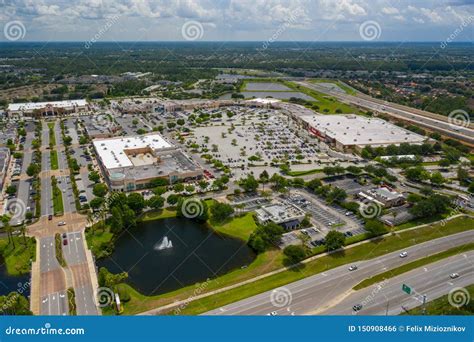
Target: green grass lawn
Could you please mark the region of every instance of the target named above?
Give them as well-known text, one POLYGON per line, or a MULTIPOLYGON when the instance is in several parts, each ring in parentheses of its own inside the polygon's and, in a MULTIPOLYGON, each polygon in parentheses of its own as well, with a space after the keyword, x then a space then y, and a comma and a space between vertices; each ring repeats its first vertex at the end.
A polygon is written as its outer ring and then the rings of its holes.
POLYGON ((163 209, 155 210, 144 213, 140 218, 139 221, 144 222, 167 218, 176 217, 176 209, 172 208, 165 208, 163 209))
MULTIPOLYGON (((469 294, 471 299, 470 303, 459 308, 455 307, 450 304, 448 299, 448 295, 443 296, 427 303, 426 306, 426 315, 474 315, 474 307, 473 303, 472 298, 474 298, 474 285, 470 285, 465 288, 469 294)), ((408 311, 408 312, 404 314, 413 315, 422 315, 423 313, 421 306, 408 311)))
POLYGON ((257 227, 252 213, 246 213, 245 215, 236 217, 223 223, 210 223, 210 227, 214 230, 218 232, 246 241, 248 241, 251 234, 257 227))
POLYGON ((64 209, 62 197, 62 193, 58 186, 57 185, 53 183, 52 186, 52 196, 54 213, 55 215, 59 215, 63 213, 64 209))
POLYGON ((294 83, 289 81, 282 82, 292 89, 298 91, 314 98, 316 101, 315 103, 319 108, 318 112, 323 113, 332 114, 336 114, 336 110, 340 110, 343 114, 351 114, 353 113, 358 114, 360 111, 356 108, 346 104, 340 102, 335 98, 321 93, 314 90, 294 83))
POLYGON ((313 170, 295 171, 289 171, 287 174, 288 176, 295 177, 301 176, 314 174, 321 173, 324 171, 321 169, 311 169, 313 170))
POLYGON ((107 255, 107 246, 113 240, 113 235, 110 231, 109 226, 104 229, 95 228, 93 232, 91 228, 86 229, 86 236, 87 244, 90 249, 94 255, 98 258, 103 257, 107 255))
POLYGON ((58 156, 57 151, 53 150, 51 151, 50 152, 50 161, 51 169, 53 170, 57 170, 59 167, 58 160, 58 156))
POLYGON ((56 144, 56 139, 54 130, 55 126, 55 123, 53 122, 49 123, 48 122, 49 132, 49 137, 50 141, 49 144, 55 146, 56 144))
POLYGON ((13 243, 9 243, 7 237, 0 239, 0 252, 5 262, 8 274, 15 276, 29 273, 31 269, 30 261, 34 261, 36 254, 36 243, 34 238, 26 238, 26 244, 22 236, 13 236, 15 247, 13 247, 13 243))
POLYGON ((324 79, 311 79, 310 82, 313 83, 331 83, 335 84, 345 92, 346 94, 353 95, 357 92, 355 91, 348 86, 342 82, 338 80, 324 79))
POLYGON ((441 260, 464 252, 470 251, 474 249, 474 243, 473 243, 455 247, 450 249, 421 259, 419 259, 394 269, 378 274, 372 277, 366 279, 354 287, 354 290, 359 290, 361 289, 390 278, 394 277, 412 270, 441 260))
POLYGON ((291 269, 240 287, 201 299, 192 302, 181 312, 184 314, 199 314, 231 303, 310 276, 340 266, 353 262, 370 259, 395 251, 420 243, 452 234, 472 229, 474 228, 474 220, 470 218, 462 217, 448 222, 444 227, 440 225, 434 225, 390 236, 323 257, 302 265, 298 268, 291 269))

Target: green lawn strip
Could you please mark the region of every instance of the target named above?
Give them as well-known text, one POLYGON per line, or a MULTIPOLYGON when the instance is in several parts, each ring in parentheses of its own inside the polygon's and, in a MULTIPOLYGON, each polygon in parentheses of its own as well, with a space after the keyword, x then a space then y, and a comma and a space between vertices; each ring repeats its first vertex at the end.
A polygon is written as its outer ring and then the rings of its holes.
POLYGON ((393 230, 398 231, 406 229, 411 228, 424 224, 428 224, 439 221, 446 218, 445 216, 439 215, 435 215, 437 216, 433 216, 424 218, 418 218, 402 224, 395 226, 393 230))
POLYGON ((246 241, 248 241, 251 234, 257 227, 252 213, 249 212, 242 216, 237 216, 223 223, 214 223, 211 219, 210 227, 214 230, 218 232, 246 241))
MULTIPOLYGON (((446 295, 431 301, 426 304, 426 315, 440 315, 438 316, 446 315, 474 315, 474 307, 472 299, 470 303, 465 305, 458 308, 453 306, 448 299, 448 295, 446 295)), ((406 315, 423 315, 423 310, 421 306, 414 308, 403 314, 406 315)), ((469 298, 474 298, 474 285, 471 285, 464 288, 469 294, 469 298)))
POLYGON ((366 279, 357 285, 352 289, 359 290, 367 287, 374 284, 390 278, 394 277, 412 270, 441 260, 464 252, 470 251, 474 249, 474 243, 470 243, 456 247, 450 249, 421 259, 419 259, 394 269, 378 274, 372 277, 366 279))
POLYGON ((319 173, 323 173, 323 170, 321 169, 313 169, 311 170, 293 171, 291 171, 287 172, 287 175, 292 177, 296 177, 301 176, 315 174, 319 173))
POLYGON ((74 316, 77 315, 75 299, 75 292, 73 288, 69 288, 67 291, 69 308, 69 314, 70 316, 74 316))
POLYGON ((371 259, 398 250, 431 240, 468 230, 473 229, 473 218, 461 217, 449 221, 444 227, 439 224, 408 231, 402 232, 396 235, 392 235, 335 253, 325 256, 304 264, 297 268, 281 272, 257 281, 220 293, 191 302, 180 312, 183 314, 199 314, 275 288, 352 262, 371 259))
POLYGON ((49 131, 49 145, 52 146, 56 146, 56 139, 54 130, 55 126, 54 122, 50 122, 52 123, 48 123, 49 131))
POLYGON ((55 250, 56 258, 61 266, 63 267, 67 267, 66 262, 63 255, 62 248, 62 240, 61 235, 60 233, 56 233, 55 236, 55 250))
POLYGON ((347 94, 352 95, 356 94, 356 91, 342 82, 338 80, 324 79, 311 79, 310 82, 313 83, 330 83, 335 84, 340 88, 347 94))
POLYGON ((285 81, 284 84, 294 90, 305 94, 315 99, 317 104, 319 108, 318 112, 324 113, 326 109, 328 114, 336 114, 336 110, 339 109, 345 114, 358 114, 360 110, 347 104, 339 102, 336 98, 321 93, 314 90, 294 83, 289 81, 285 81))
POLYGON ((63 201, 62 198, 62 193, 58 186, 57 185, 57 181, 55 177, 52 177, 52 195, 53 205, 54 215, 62 215, 64 211, 63 201))
POLYGON ((59 167, 58 160, 58 156, 57 151, 53 150, 51 151, 50 152, 50 161, 51 169, 53 170, 57 170, 59 167))
POLYGON ((162 209, 145 212, 139 219, 141 222, 145 222, 152 221, 160 219, 176 217, 176 210, 173 208, 166 208, 162 209))
POLYGON ((13 236, 13 242, 9 242, 7 237, 0 239, 0 253, 5 263, 8 275, 17 276, 31 272, 31 261, 34 261, 36 256, 36 243, 34 238, 24 238, 20 236, 13 236))

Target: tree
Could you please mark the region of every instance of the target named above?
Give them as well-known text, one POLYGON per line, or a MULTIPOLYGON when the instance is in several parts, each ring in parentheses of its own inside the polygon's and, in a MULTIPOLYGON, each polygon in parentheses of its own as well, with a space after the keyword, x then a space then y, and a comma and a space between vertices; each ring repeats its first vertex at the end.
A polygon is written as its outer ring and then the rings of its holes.
POLYGON ((167 203, 171 205, 173 205, 177 203, 180 197, 179 195, 174 194, 170 194, 167 199, 167 203))
POLYGON ((122 215, 122 211, 117 207, 112 207, 110 213, 111 214, 110 223, 112 233, 116 234, 122 231, 124 227, 124 221, 122 215))
POLYGON ((347 193, 343 189, 336 187, 330 191, 327 195, 326 199, 328 203, 340 203, 344 201, 347 197, 347 193))
POLYGON ((158 195, 154 195, 148 200, 148 204, 147 204, 150 208, 157 209, 162 208, 164 204, 164 198, 158 195))
POLYGON ((99 197, 95 197, 97 198, 92 199, 89 203, 90 208, 94 210, 98 210, 103 204, 104 203, 104 199, 99 197))
POLYGON ((440 172, 435 172, 431 175, 430 180, 433 185, 437 185, 437 186, 441 185, 446 181, 440 172))
POLYGON ((291 264, 294 264, 304 260, 307 254, 305 248, 301 245, 290 245, 286 247, 285 247, 283 251, 284 254, 288 259, 291 264))
POLYGON ((26 172, 29 177, 32 177, 38 175, 40 171, 40 166, 37 164, 30 164, 27 169, 26 172))
POLYGON ((378 236, 386 233, 387 231, 382 222, 381 222, 377 220, 367 220, 365 224, 365 230, 372 236, 378 236))
POLYGON ((263 170, 259 176, 259 181, 262 185, 262 191, 264 191, 265 184, 267 184, 269 180, 270 177, 267 171, 265 170, 263 170))
POLYGON ((185 187, 183 183, 177 183, 173 186, 173 190, 178 193, 183 192, 185 188, 185 187))
POLYGON ((127 200, 127 204, 130 209, 131 209, 138 215, 142 212, 145 206, 145 201, 143 197, 140 193, 132 193, 128 195, 127 200))
POLYGON ((88 179, 91 181, 95 183, 98 183, 100 180, 100 176, 98 172, 94 171, 90 173, 89 172, 88 179))
POLYGON ((94 185, 93 190, 93 194, 98 197, 105 197, 105 196, 107 193, 107 187, 105 184, 102 183, 94 185))
POLYGON ((29 308, 29 302, 27 298, 15 291, 16 292, 11 292, 5 296, 0 296, 0 306, 2 309, 2 314, 13 315, 17 316, 22 315, 33 315, 29 308))
POLYGON ((240 186, 247 192, 255 192, 259 185, 258 181, 257 181, 253 175, 248 175, 247 178, 241 180, 240 182, 240 186))
POLYGON ((335 230, 331 230, 326 236, 326 242, 325 244, 328 251, 336 250, 344 246, 345 242, 345 235, 342 233, 335 230))
POLYGON ((219 202, 215 202, 211 207, 210 209, 213 220, 217 222, 222 222, 224 221, 231 216, 234 212, 234 210, 232 206, 228 204, 219 202))
POLYGON ((6 193, 9 195, 14 195, 17 191, 17 187, 14 185, 9 185, 6 190, 6 193))

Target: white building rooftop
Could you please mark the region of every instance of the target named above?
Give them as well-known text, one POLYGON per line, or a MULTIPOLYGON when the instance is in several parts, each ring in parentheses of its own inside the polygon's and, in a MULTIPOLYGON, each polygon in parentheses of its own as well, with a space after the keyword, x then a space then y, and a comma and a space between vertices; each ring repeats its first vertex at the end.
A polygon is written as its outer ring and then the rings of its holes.
POLYGON ((16 103, 8 104, 8 111, 32 111, 36 109, 40 109, 44 108, 49 105, 50 105, 56 108, 71 108, 75 106, 79 107, 83 107, 87 105, 87 102, 84 98, 79 100, 68 100, 62 101, 40 102, 16 103))
POLYGON ((149 135, 143 135, 131 137, 123 137, 107 139, 99 139, 93 141, 94 146, 104 166, 108 169, 112 169, 126 167, 130 167, 135 165, 130 158, 124 151, 128 149, 132 150, 149 147, 152 151, 174 147, 158 134, 151 134, 149 135))
POLYGON ((320 132, 346 146, 355 145, 385 145, 405 143, 422 143, 427 138, 409 131, 381 119, 364 117, 359 115, 309 115, 307 116, 302 116, 301 119, 320 132))

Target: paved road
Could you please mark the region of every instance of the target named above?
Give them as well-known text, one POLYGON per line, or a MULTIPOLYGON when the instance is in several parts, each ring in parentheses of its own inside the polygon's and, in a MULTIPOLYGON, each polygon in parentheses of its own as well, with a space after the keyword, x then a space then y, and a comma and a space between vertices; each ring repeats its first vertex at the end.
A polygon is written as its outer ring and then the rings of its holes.
POLYGON ((94 300, 95 293, 93 289, 87 262, 85 251, 86 247, 81 232, 67 233, 68 244, 63 246, 63 254, 67 264, 72 273, 74 286, 77 315, 98 315, 99 313, 94 300))
POLYGON ((427 301, 433 300, 449 293, 453 288, 460 287, 465 287, 474 283, 474 265, 472 261, 474 256, 472 251, 449 258, 406 273, 391 279, 388 282, 381 285, 376 285, 357 291, 349 296, 332 308, 321 313, 327 315, 346 315, 355 314, 353 310, 353 306, 359 304, 363 305, 361 310, 356 314, 364 315, 397 315, 422 304, 423 295, 427 295, 427 301), (408 295, 401 290, 404 283, 408 285, 415 291, 412 295, 408 295), (459 278, 455 279, 451 279, 449 275, 453 273, 459 273, 459 278))
POLYGON ((352 292, 352 288, 364 279, 387 270, 395 268, 420 258, 461 245, 473 240, 474 234, 473 230, 422 243, 405 249, 409 253, 407 258, 399 258, 400 251, 390 253, 370 260, 357 262, 358 269, 354 271, 348 271, 348 265, 341 266, 287 285, 285 288, 266 292, 206 313, 210 315, 265 315, 274 311, 279 315, 300 315, 312 313, 318 313, 328 309, 336 304, 352 292), (280 297, 285 303, 291 296, 291 304, 280 307, 273 305, 271 298, 280 297))
POLYGON ((43 177, 41 180, 41 215, 44 216, 52 215, 54 212, 52 198, 52 192, 51 181, 50 177, 43 177))
POLYGON ((309 88, 334 96, 341 101, 370 109, 379 112, 383 112, 412 122, 422 127, 436 130, 446 135, 469 143, 474 145, 474 130, 460 125, 453 125, 445 121, 437 120, 430 117, 418 114, 416 109, 409 110, 395 104, 375 99, 365 95, 356 96, 348 95, 339 91, 329 90, 326 88, 317 84, 306 82, 297 82, 297 83, 309 88))
POLYGON ((40 267, 41 281, 40 285, 41 299, 40 315, 67 315, 69 310, 66 289, 66 285, 63 271, 56 258, 55 249, 55 241, 53 236, 49 237, 40 238, 40 267))

